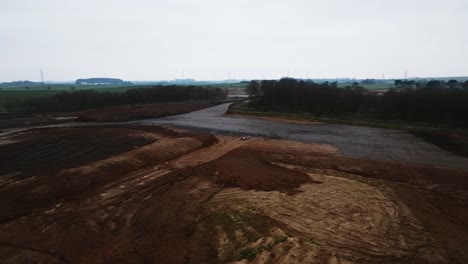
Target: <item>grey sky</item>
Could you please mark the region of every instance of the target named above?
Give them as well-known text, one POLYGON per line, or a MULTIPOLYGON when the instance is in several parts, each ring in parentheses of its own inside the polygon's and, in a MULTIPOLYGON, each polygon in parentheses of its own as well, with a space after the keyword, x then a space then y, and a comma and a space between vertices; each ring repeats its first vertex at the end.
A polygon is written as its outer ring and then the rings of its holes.
POLYGON ((47 80, 71 80, 88 77, 117 77, 129 80, 180 79, 184 68, 186 78, 207 79, 226 79, 230 71, 232 78, 278 78, 286 75, 289 69, 292 77, 328 78, 333 77, 380 78, 384 72, 388 78, 401 78, 407 68, 410 76, 457 76, 468 75, 468 0, 460 0, 231 0, 0 0, 0 81, 23 80, 40 80, 39 70, 43 68, 47 80))

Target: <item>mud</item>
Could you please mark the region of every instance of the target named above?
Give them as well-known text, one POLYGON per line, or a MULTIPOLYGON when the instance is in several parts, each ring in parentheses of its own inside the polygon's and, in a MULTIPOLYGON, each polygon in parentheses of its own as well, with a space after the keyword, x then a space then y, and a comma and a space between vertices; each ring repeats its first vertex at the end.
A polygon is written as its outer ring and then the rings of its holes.
POLYGON ((245 140, 234 138, 172 131, 164 134, 146 127, 146 137, 158 137, 155 141, 139 148, 62 170, 46 177, 34 175, 0 188, 0 197, 3 221, 0 225, 0 257, 4 263, 248 263, 468 263, 467 245, 468 227, 465 220, 468 216, 468 174, 464 171, 383 161, 379 162, 343 157, 337 149, 329 145, 280 140, 267 140, 256 138, 245 140), (16 209, 26 207, 20 214, 16 209))

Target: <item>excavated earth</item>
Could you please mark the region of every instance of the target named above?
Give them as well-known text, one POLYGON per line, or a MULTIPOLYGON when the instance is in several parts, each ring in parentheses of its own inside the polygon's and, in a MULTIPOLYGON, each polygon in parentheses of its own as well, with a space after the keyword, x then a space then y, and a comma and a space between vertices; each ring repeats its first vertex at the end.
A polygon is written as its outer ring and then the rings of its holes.
POLYGON ((468 171, 403 163, 379 162, 345 157, 332 145, 254 138, 245 139, 192 133, 153 126, 126 126, 73 127, 31 130, 0 138, 0 258, 2 263, 468 263, 468 171))

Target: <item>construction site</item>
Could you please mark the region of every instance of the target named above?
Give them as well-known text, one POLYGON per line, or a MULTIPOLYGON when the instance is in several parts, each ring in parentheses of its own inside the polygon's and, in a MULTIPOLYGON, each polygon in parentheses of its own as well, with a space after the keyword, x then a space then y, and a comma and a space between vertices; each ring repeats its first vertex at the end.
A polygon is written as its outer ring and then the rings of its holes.
MULTIPOLYGON (((0 137, 0 257, 3 263, 464 263, 468 262, 467 238, 468 234, 468 171, 458 166, 440 166, 376 158, 372 159, 345 155, 338 145, 233 133, 210 133, 203 129, 189 129, 181 126, 151 125, 144 121, 137 124, 104 124, 93 126, 78 124, 13 131, 0 137)), ((166 120, 182 120, 183 116, 173 116, 166 120)), ((203 110, 186 115, 205 115, 203 110)), ((321 124, 295 124, 299 126, 317 126, 321 124)))

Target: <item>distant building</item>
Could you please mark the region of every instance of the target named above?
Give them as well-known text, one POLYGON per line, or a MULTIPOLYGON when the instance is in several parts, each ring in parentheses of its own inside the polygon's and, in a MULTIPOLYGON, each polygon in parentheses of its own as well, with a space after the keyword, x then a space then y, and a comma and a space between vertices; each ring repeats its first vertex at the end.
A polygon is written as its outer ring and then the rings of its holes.
POLYGON ((133 83, 126 81, 124 81, 120 79, 112 78, 90 78, 88 79, 80 79, 76 80, 75 84, 80 85, 130 85, 133 83))

